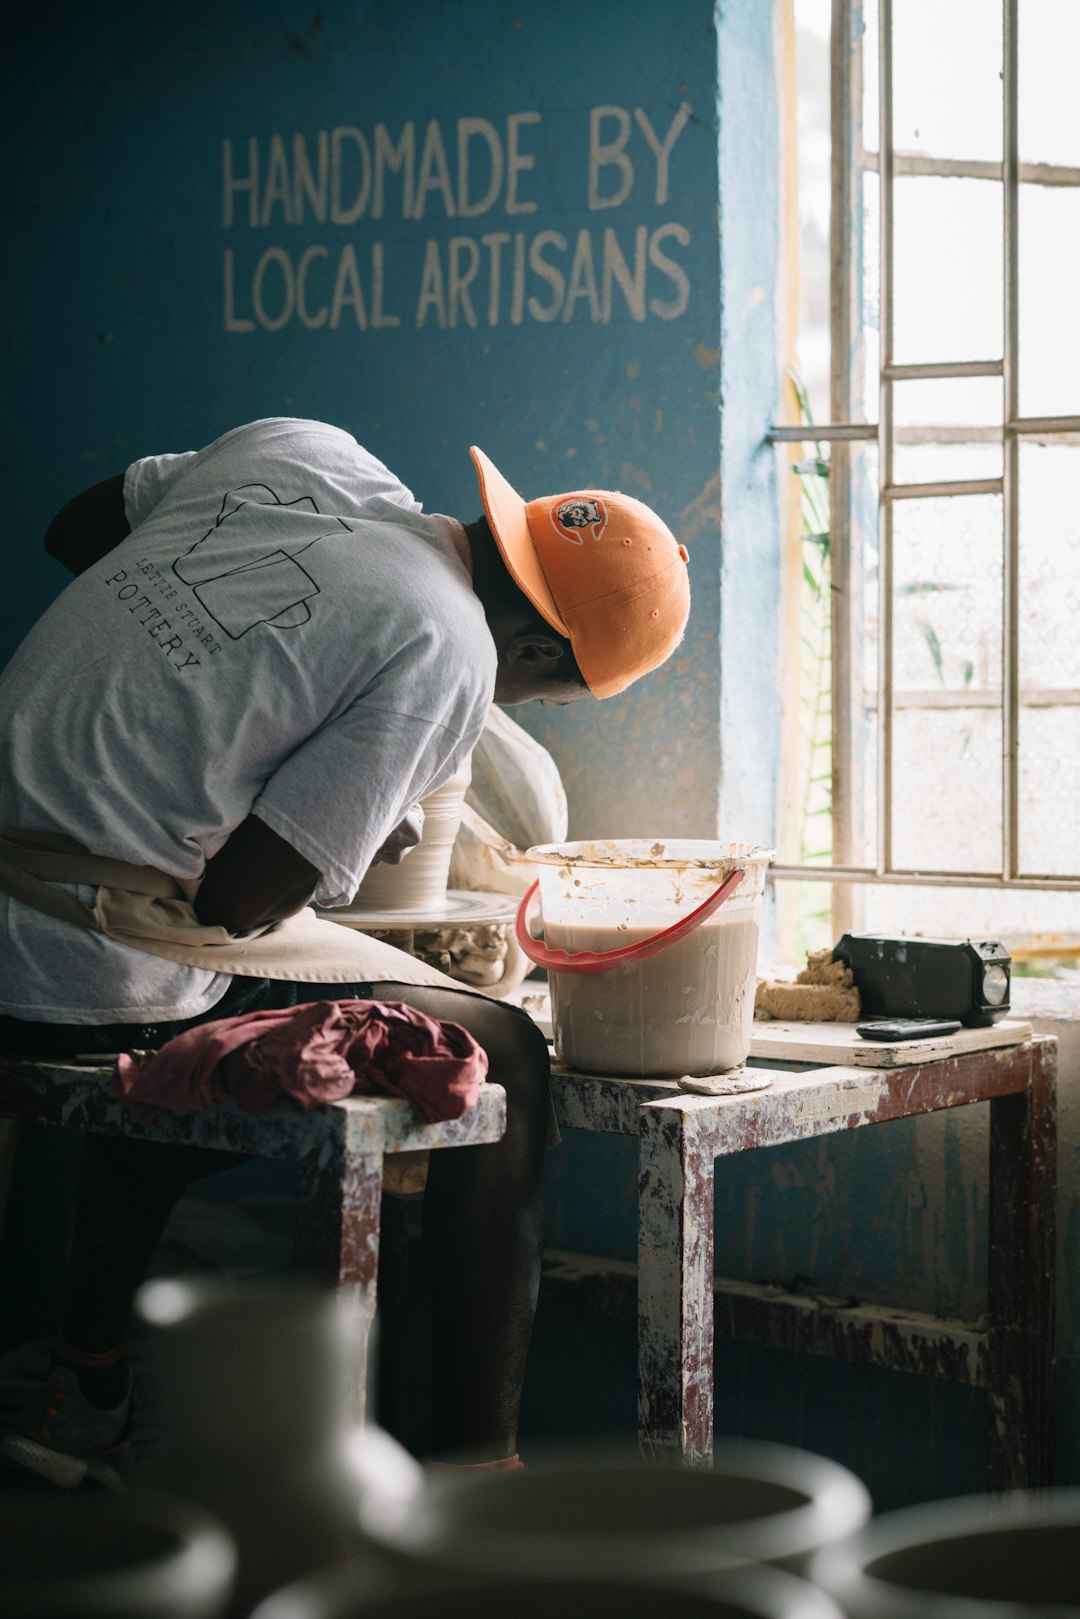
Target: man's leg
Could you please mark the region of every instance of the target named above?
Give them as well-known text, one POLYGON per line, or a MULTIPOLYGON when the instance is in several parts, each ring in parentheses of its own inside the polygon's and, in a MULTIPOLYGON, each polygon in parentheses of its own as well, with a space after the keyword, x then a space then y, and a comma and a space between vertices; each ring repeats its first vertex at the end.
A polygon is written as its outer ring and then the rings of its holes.
MULTIPOLYGON (((122 1352, 132 1299, 146 1273, 174 1204, 189 1183, 246 1162, 243 1155, 91 1134, 84 1141, 77 1187, 72 1242, 57 1352, 78 1368, 79 1387, 91 1402, 111 1407, 126 1385, 127 1371, 122 1352)), ((271 998, 267 980, 235 979, 216 1006, 190 1019, 146 1025, 90 1025, 36 1024, 8 1018, 0 1020, 4 1047, 30 1057, 59 1060, 77 1053, 156 1048, 191 1026, 258 1008, 271 998)))
POLYGON ((431 1016, 463 1025, 488 1053, 490 1078, 507 1091, 507 1129, 499 1143, 431 1153, 423 1213, 423 1248, 431 1271, 433 1322, 433 1453, 468 1452, 477 1460, 504 1458, 516 1452, 518 1414, 539 1281, 543 1216, 542 1169, 550 1116, 547 1042, 530 1018, 514 1006, 458 991, 383 982, 372 987, 372 999, 403 1002, 431 1016))
MULTIPOLYGON (((243 1154, 98 1135, 86 1137, 81 1161, 66 1293, 61 1324, 61 1344, 89 1358, 105 1354, 124 1342, 132 1299, 145 1277, 173 1207, 190 1183, 248 1162, 243 1154)), ((94 1378, 79 1377, 92 1398, 94 1378)))
MULTIPOLYGON (((111 1465, 130 1433, 131 1386, 126 1339, 130 1301, 143 1279, 173 1205, 189 1182, 245 1162, 243 1155, 91 1134, 83 1144, 61 1329, 43 1372, 26 1379, 16 1375, 5 1390, 0 1422, 0 1454, 9 1462, 63 1488, 75 1488, 89 1476, 116 1482, 111 1465)), ((254 980, 229 989, 222 1003, 200 1018, 150 1026, 116 1025, 43 1025, 3 1019, 4 1046, 28 1056, 62 1059, 81 1051, 102 1052, 157 1046, 191 1024, 256 1005, 266 992, 266 981, 254 980)))
MULTIPOLYGON (((488 1053, 490 1077, 507 1090, 508 1123, 499 1143, 432 1154, 424 1210, 424 1249, 432 1271, 435 1454, 468 1450, 480 1458, 510 1457, 516 1449, 518 1412, 537 1293, 542 1239, 542 1164, 550 1120, 548 1049, 544 1038, 526 1014, 512 1006, 462 991, 398 983, 367 985, 270 983, 238 979, 220 1005, 198 1018, 156 1030, 93 1029, 112 1051, 127 1045, 155 1046, 184 1027, 261 1006, 295 1005, 312 1000, 357 998, 400 1001, 466 1027, 488 1053)), ((142 1279, 171 1208, 187 1181, 230 1166, 230 1155, 187 1150, 159 1147, 160 1159, 144 1153, 153 1144, 99 1139, 88 1143, 79 1186, 76 1231, 63 1329, 65 1342, 92 1359, 123 1342, 130 1299, 142 1279)), ((101 1377, 92 1366, 79 1372, 91 1395, 108 1404, 114 1388, 107 1367, 101 1377)), ((30 1055, 57 1055, 60 1031, 53 1025, 30 1055)), ((86 1028, 72 1032, 72 1050, 98 1049, 86 1028)))

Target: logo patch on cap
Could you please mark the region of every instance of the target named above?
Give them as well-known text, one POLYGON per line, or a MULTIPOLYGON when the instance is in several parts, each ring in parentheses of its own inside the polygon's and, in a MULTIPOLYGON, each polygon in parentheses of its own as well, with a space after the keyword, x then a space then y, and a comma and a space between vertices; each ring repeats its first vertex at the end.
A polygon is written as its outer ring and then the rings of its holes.
POLYGON ((556 530, 572 544, 583 545, 586 533, 598 542, 609 524, 606 504, 598 497, 576 496, 559 501, 551 507, 551 519, 556 530))

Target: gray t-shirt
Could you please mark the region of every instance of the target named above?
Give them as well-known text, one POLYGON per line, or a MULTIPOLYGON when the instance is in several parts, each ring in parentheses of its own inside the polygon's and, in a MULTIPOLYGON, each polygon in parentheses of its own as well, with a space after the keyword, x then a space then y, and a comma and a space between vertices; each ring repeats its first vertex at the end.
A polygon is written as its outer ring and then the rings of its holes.
MULTIPOLYGON (((423 514, 410 492, 346 432, 315 422, 273 418, 234 430, 201 451, 137 461, 123 485, 131 536, 66 588, 32 631, 0 678, 0 825, 67 833, 96 853, 156 867, 178 878, 194 878, 251 810, 320 871, 319 904, 347 904, 378 848, 412 805, 455 772, 478 738, 493 694, 496 654, 483 611, 456 547, 452 520, 423 514)), ((90 1023, 190 1016, 214 1006, 227 982, 52 920, 0 894, 0 1010, 27 1019, 90 1023)))

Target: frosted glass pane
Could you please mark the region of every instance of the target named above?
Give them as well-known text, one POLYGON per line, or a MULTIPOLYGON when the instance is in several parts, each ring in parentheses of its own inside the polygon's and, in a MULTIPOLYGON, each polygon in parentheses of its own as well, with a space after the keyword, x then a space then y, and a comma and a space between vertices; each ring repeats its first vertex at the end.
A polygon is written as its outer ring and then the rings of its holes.
POLYGON ((1026 185, 1021 187, 1019 200, 1020 258, 1019 266, 1020 328, 1019 394, 1021 416, 1080 414, 1080 300, 1077 296, 1076 260, 1080 250, 1080 189, 1026 185))
POLYGON ((1019 651, 1020 712, 1019 717, 1019 853, 1021 869, 1036 875, 1080 874, 1080 635, 1080 509, 1076 494, 1080 470, 1080 446, 1021 444, 1019 453, 1020 507, 1019 651))
POLYGON ((998 182, 932 177, 903 177, 894 186, 894 358, 900 363, 1000 359, 1003 341, 1002 286, 1002 188, 998 182))
POLYGON ((1080 892, 1009 891, 967 888, 902 887, 894 885, 866 887, 863 925, 869 930, 890 933, 920 933, 926 936, 961 938, 999 938, 1014 951, 1027 944, 1080 942, 1080 892))
MULTIPOLYGON (((878 858, 877 823, 878 781, 877 775, 879 734, 876 710, 869 713, 866 729, 867 752, 862 762, 861 779, 863 808, 864 854, 863 864, 875 866, 878 858)), ((867 710, 876 702, 876 693, 867 692, 867 710)))
POLYGON ((863 37, 863 140, 866 151, 876 153, 879 146, 879 34, 878 27, 879 9, 877 0, 864 0, 863 9, 864 32, 863 37))
POLYGON ((1000 708, 978 707, 936 710, 919 707, 900 709, 894 716, 893 765, 893 846, 895 863, 902 868, 924 871, 967 870, 990 873, 1001 869, 1001 761, 1002 727, 1000 708))
POLYGON ((861 246, 861 298, 864 322, 862 367, 860 372, 856 359, 856 384, 862 388, 860 399, 863 416, 876 421, 879 407, 878 400, 880 348, 880 222, 879 207, 880 187, 878 177, 874 172, 864 175, 862 192, 863 200, 863 232, 861 246))
POLYGON ((999 7, 985 0, 903 0, 893 8, 893 138, 896 151, 924 153, 939 157, 1000 160, 1002 148, 1002 36, 999 7))
POLYGON ((945 379, 922 379, 895 383, 893 390, 894 421, 896 425, 979 426, 1000 424, 1003 416, 1003 384, 999 377, 961 377, 945 379))
POLYGON ((1001 443, 898 445, 894 452, 894 482, 900 484, 994 478, 1003 476, 1003 449, 1001 443))
MULTIPOLYGON (((1020 445, 1020 476, 1019 675, 1022 695, 1025 688, 1080 688, 1080 498, 1080 446, 1020 445)), ((1080 843, 1080 800, 1074 799, 1080 843)))
MULTIPOLYGON (((821 447, 829 464, 829 477, 817 476, 813 442, 799 446, 791 468, 792 448, 784 445, 778 455, 794 499, 787 505, 789 547, 798 547, 799 611, 797 638, 793 627, 788 656, 798 659, 798 705, 789 713, 792 723, 785 762, 788 773, 789 814, 780 832, 783 859, 819 862, 835 855, 832 839, 832 659, 835 603, 843 601, 849 607, 852 701, 850 754, 873 771, 875 754, 866 734, 877 684, 877 445, 839 444, 821 447), (844 580, 832 577, 831 539, 839 529, 841 516, 846 514, 850 571, 844 580)), ((865 858, 862 805, 857 782, 852 797, 854 860, 865 858)))
POLYGON ((999 697, 1001 674, 1002 507, 998 495, 896 502, 893 520, 893 683, 898 702, 907 693, 979 693, 981 701, 999 697))
POLYGON ((1080 119, 1077 115, 1076 67, 1080 56, 1080 6, 1069 0, 1020 0, 1018 47, 1019 73, 1019 144, 1021 161, 1080 166, 1080 119))
POLYGON ((1020 718, 1020 767, 1019 806, 1021 870, 1034 875, 1080 875, 1080 705, 1049 707, 1022 707, 1020 718))
POLYGON ((815 420, 827 420, 829 412, 830 350, 830 311, 829 307, 831 183, 830 74, 831 0, 795 0, 795 37, 797 81, 796 114, 798 150, 799 277, 800 299, 797 365, 815 420))

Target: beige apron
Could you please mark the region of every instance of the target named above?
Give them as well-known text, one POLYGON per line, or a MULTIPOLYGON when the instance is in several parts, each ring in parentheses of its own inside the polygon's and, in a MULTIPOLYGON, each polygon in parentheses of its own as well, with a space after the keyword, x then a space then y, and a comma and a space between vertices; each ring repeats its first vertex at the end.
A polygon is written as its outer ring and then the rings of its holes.
MULTIPOLYGON (((199 924, 192 904, 199 882, 176 880, 152 868, 94 855, 66 835, 8 829, 0 830, 0 889, 17 900, 60 921, 96 931, 152 955, 215 972, 296 982, 430 985, 485 997, 483 991, 458 981, 382 941, 318 917, 308 908, 281 922, 239 938, 223 928, 199 924), (96 886, 94 906, 84 905, 76 896, 53 887, 54 882, 96 886)), ((384 1164, 383 1189, 403 1196, 419 1196, 426 1186, 428 1151, 388 1154, 384 1164)))
POLYGON ((124 944, 183 965, 219 973, 289 981, 323 983, 390 982, 439 987, 483 996, 483 991, 456 980, 381 940, 320 918, 307 908, 284 920, 241 936, 198 922, 192 902, 199 882, 178 880, 152 868, 91 854, 74 840, 62 835, 4 828, 0 833, 0 889, 15 899, 58 920, 103 933, 124 944), (93 906, 53 886, 58 883, 96 886, 93 906))

